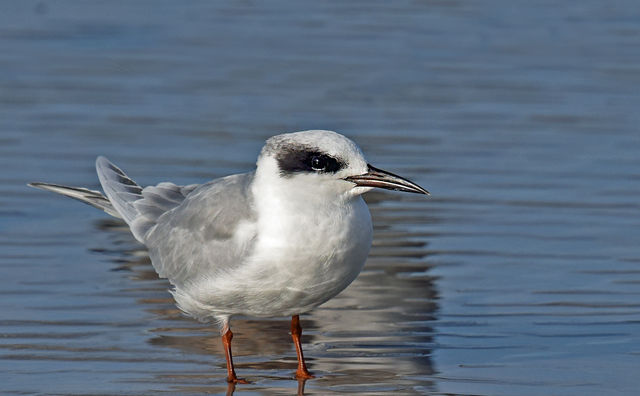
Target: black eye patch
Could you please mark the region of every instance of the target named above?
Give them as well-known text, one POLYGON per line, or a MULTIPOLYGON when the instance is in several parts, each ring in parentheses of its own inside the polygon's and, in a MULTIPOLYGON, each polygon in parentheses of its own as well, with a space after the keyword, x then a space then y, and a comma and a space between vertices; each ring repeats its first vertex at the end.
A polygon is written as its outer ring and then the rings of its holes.
POLYGON ((296 173, 306 172, 311 173, 334 173, 345 167, 344 163, 333 157, 313 149, 299 149, 281 149, 276 158, 280 171, 283 176, 289 176, 296 173))

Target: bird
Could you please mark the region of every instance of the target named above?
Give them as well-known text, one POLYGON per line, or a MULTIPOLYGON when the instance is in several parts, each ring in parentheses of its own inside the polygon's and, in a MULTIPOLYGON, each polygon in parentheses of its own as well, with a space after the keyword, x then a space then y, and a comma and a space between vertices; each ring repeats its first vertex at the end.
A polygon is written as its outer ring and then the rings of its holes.
POLYGON ((167 278, 172 286, 171 292, 179 309, 187 315, 200 321, 218 323, 224 349, 228 383, 248 383, 236 375, 231 347, 233 335, 229 321, 234 314, 258 317, 291 317, 291 333, 297 356, 296 378, 303 380, 313 378, 305 363, 301 342, 302 329, 298 317, 332 298, 348 286, 361 271, 369 253, 373 231, 371 215, 362 195, 375 188, 429 195, 428 191, 408 179, 370 165, 356 143, 339 133, 323 130, 310 130, 280 134, 267 139, 258 157, 254 171, 218 178, 202 184, 181 185, 165 182, 143 188, 104 156, 96 158, 96 170, 103 192, 51 183, 33 182, 29 186, 61 194, 84 202, 126 222, 134 238, 146 246, 153 266, 160 278, 167 278))

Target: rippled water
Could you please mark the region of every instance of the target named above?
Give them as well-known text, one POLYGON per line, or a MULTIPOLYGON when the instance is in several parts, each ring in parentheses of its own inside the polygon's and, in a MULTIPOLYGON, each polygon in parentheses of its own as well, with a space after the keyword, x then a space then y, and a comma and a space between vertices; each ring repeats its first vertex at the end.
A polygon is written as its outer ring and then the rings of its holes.
MULTIPOLYGON (((97 154, 107 155, 143 185, 167 180, 187 184, 251 169, 264 139, 276 133, 314 128, 335 129, 357 140, 374 165, 409 177, 432 191, 431 199, 397 193, 371 193, 368 198, 375 223, 374 248, 362 274, 344 293, 302 319, 307 360, 318 378, 305 383, 305 394, 321 394, 632 395, 640 385, 640 203, 640 9, 634 1, 515 2, 497 0, 482 2, 204 2, 140 1, 136 2, 8 1, 0 3, 0 268, 0 394, 223 394, 228 392, 218 330, 183 317, 174 306, 165 280, 158 279, 145 252, 119 223, 87 206, 25 187, 27 181, 40 180, 99 188, 92 164, 97 154)), ((296 394, 295 353, 290 341, 288 317, 263 320, 237 318, 233 321, 238 371, 254 383, 237 387, 236 394, 296 394)))

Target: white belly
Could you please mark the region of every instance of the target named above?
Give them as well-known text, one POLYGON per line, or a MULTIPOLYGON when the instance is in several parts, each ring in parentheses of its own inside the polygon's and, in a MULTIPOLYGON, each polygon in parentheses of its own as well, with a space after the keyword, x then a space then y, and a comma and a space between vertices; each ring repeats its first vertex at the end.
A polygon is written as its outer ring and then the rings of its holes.
POLYGON ((276 226, 265 232, 261 230, 261 235, 247 269, 251 273, 260 273, 260 277, 248 282, 249 290, 258 290, 252 301, 247 301, 247 314, 259 316, 290 315, 305 312, 335 296, 350 284, 360 272, 366 260, 371 246, 372 230, 371 220, 368 208, 361 198, 357 197, 347 205, 335 206, 331 205, 319 211, 317 205, 311 213, 296 212, 287 220, 280 218, 276 226))
POLYGON ((363 267, 370 249, 372 237, 372 226, 369 210, 359 195, 346 204, 338 205, 313 206, 314 210, 304 213, 304 209, 279 211, 275 210, 258 222, 259 236, 252 254, 241 266, 222 277, 210 279, 195 287, 199 292, 187 295, 178 290, 174 295, 182 309, 194 316, 203 320, 214 317, 242 314, 253 316, 285 316, 303 313, 325 302, 339 293, 355 279, 363 267))

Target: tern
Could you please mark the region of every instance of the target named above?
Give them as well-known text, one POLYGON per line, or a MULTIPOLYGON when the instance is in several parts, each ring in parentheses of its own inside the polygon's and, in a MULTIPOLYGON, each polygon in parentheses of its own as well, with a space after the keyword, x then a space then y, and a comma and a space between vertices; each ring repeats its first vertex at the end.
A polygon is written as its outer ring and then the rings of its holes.
POLYGON ((30 186, 58 193, 82 201, 126 222, 135 238, 147 247, 153 266, 160 277, 167 278, 173 287, 171 291, 179 309, 189 316, 204 322, 217 322, 220 328, 227 366, 227 381, 231 383, 247 383, 237 377, 232 361, 230 318, 235 315, 262 317, 291 316, 291 332, 297 355, 297 379, 313 378, 305 363, 301 343, 300 316, 337 295, 357 277, 366 261, 372 242, 372 224, 370 212, 361 195, 375 187, 428 195, 427 190, 404 178, 368 164, 361 150, 351 139, 332 131, 312 130, 278 135, 269 138, 260 153, 255 171, 222 177, 203 184, 182 186, 167 182, 142 188, 102 155, 96 159, 96 169, 103 192, 48 183, 34 182, 30 186))

